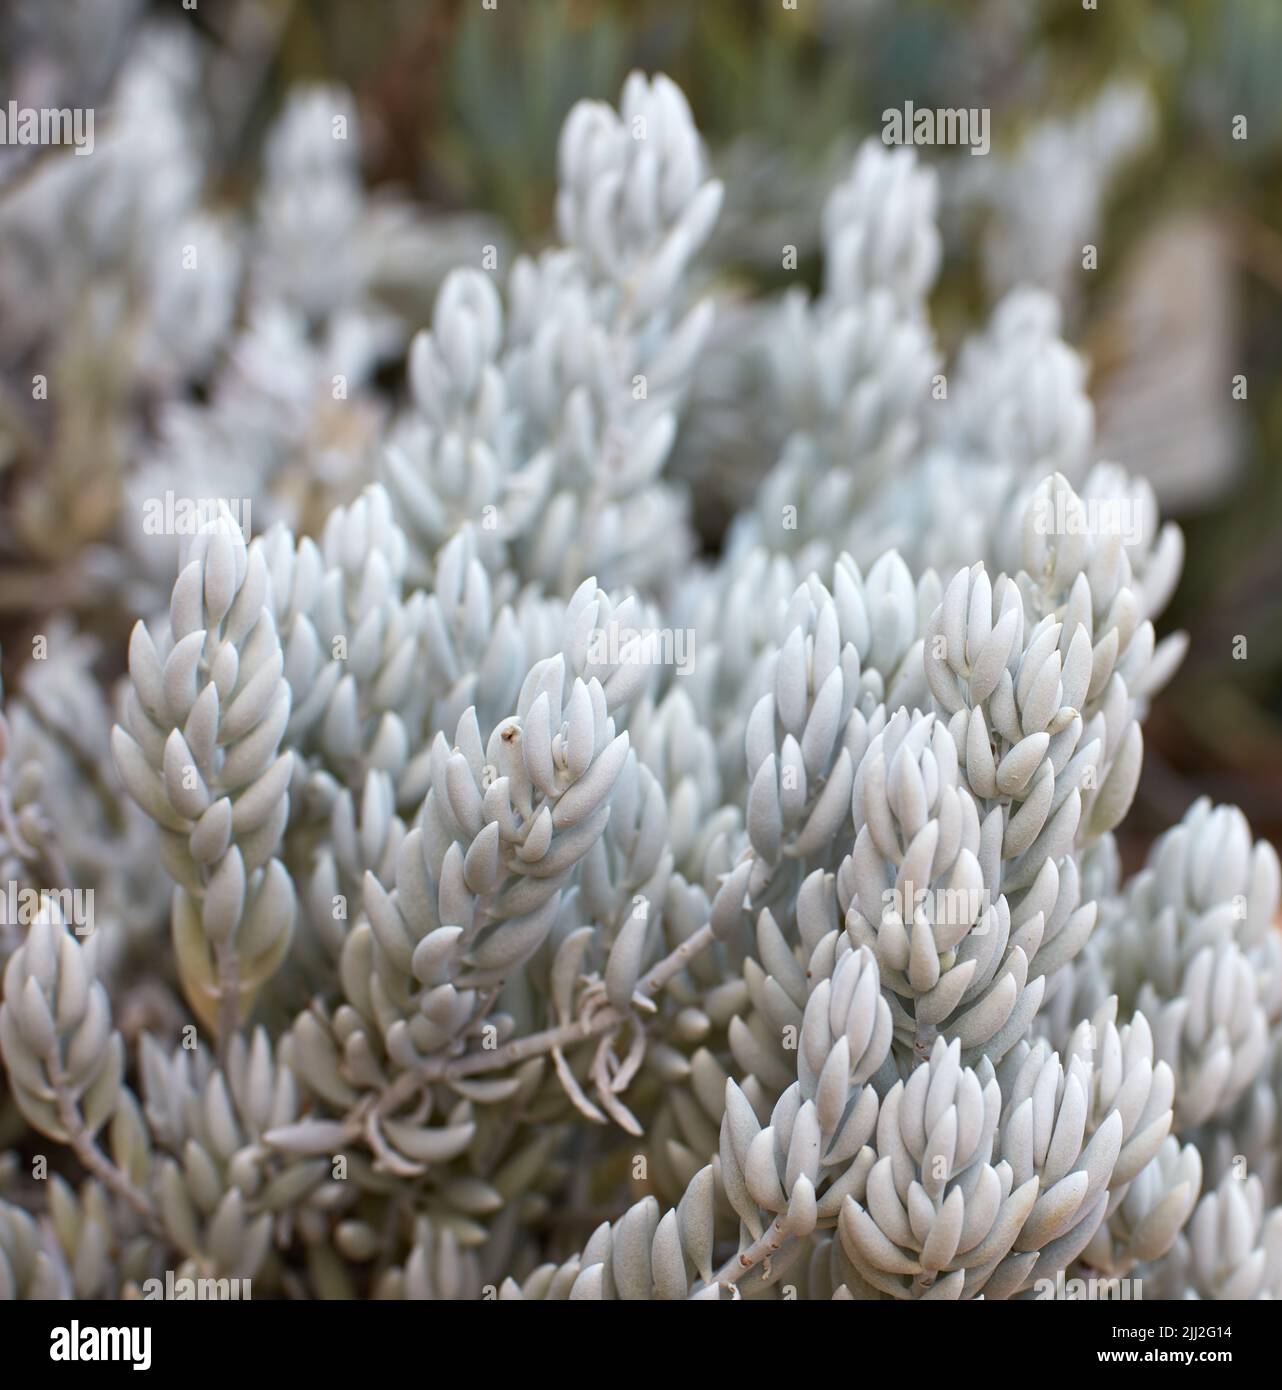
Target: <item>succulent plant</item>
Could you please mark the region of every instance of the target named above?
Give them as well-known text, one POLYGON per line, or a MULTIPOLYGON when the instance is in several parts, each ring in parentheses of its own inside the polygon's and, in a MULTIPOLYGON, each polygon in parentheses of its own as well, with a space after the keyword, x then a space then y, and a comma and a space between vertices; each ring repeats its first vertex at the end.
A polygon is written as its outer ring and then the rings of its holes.
MULTIPOLYGON (((166 404, 159 438, 130 485, 253 497, 261 532, 223 506, 179 543, 122 539, 107 570, 134 609, 126 676, 109 704, 69 629, 9 692, 0 729, 0 860, 38 909, 2 930, 0 1137, 16 1154, 0 1192, 0 1294, 125 1298, 162 1275, 252 1280, 256 1296, 546 1299, 1031 1298, 1063 1272, 1143 1280, 1178 1297, 1281 1296, 1277 1029, 1282 1010, 1278 858, 1234 809, 1198 802, 1123 885, 1113 836, 1137 790, 1147 704, 1180 661, 1184 638, 1154 636, 1183 555, 1145 483, 1096 458, 1084 370, 1046 293, 1014 288, 959 356, 947 394, 925 302, 939 264, 935 177, 910 151, 865 144, 822 212, 823 290, 757 306, 745 341, 785 430, 777 462, 715 559, 699 560, 685 486, 664 467, 699 406, 699 367, 723 304, 693 270, 722 202, 684 96, 669 79, 630 76, 618 107, 580 102, 563 126, 554 245, 535 258, 452 269, 407 353, 408 400, 396 407, 372 372, 408 335, 377 293, 409 215, 368 208, 350 150, 327 142, 354 117, 345 93, 321 88, 297 100, 270 138, 252 237, 197 283, 208 304, 149 284, 140 363, 166 404), (317 386, 346 363, 369 400, 358 448, 335 455, 319 439, 317 386), (221 367, 172 358, 164 348, 174 323, 196 321, 221 367), (95 891, 88 932, 60 894, 95 891), (16 1173, 62 1147, 46 1186, 16 1173), (173 385, 214 370, 199 401, 173 385)), ((207 218, 193 186, 156 208, 136 171, 112 165, 92 189, 167 237, 180 214, 207 218)))

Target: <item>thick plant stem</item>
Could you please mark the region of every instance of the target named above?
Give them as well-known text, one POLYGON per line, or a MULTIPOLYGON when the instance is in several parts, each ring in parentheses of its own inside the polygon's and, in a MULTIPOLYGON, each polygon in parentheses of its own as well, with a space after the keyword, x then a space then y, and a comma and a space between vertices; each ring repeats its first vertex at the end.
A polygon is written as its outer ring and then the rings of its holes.
POLYGON ((783 1229, 783 1218, 779 1217, 770 1223, 760 1237, 744 1250, 737 1253, 712 1276, 711 1285, 733 1284, 760 1264, 766 1261, 785 1245, 789 1238, 783 1229))
POLYGON ((68 1136, 68 1144, 86 1170, 106 1187, 130 1205, 146 1222, 154 1234, 163 1235, 163 1227, 152 1203, 100 1149, 89 1132, 78 1106, 70 1091, 65 1074, 57 1061, 49 1064, 50 1079, 55 1094, 59 1117, 68 1136))
MULTIPOLYGON (((601 1035, 622 1024, 627 1016, 611 1006, 606 1006, 579 1020, 516 1039, 495 1050, 470 1053, 453 1059, 431 1059, 416 1071, 402 1073, 383 1095, 375 1109, 378 1114, 390 1114, 424 1084, 466 1077, 515 1065, 534 1056, 549 1053, 601 1035)), ((706 923, 652 967, 637 985, 637 993, 652 999, 697 955, 711 945, 715 938, 710 923, 706 923)))
MULTIPOLYGON (((627 1015, 608 1005, 581 1020, 517 1039, 491 1052, 473 1053, 433 1067, 425 1067, 419 1074, 424 1080, 444 1080, 507 1067, 541 1054, 598 1036, 623 1023, 627 1015)), ((710 924, 706 924, 658 963, 638 982, 637 992, 651 999, 697 954, 714 940, 710 924)))
POLYGON ((231 1041, 238 1031, 240 1024, 240 994, 238 964, 234 950, 229 946, 218 950, 219 986, 217 1028, 217 1047, 220 1066, 225 1070, 231 1041))

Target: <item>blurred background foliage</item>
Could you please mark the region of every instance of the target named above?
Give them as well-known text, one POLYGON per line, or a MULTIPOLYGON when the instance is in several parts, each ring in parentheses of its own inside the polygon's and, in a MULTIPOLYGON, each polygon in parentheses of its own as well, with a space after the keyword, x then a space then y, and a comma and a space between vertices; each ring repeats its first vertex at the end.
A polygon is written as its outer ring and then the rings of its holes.
MULTIPOLYGON (((1197 788, 1242 806, 1260 833, 1282 841, 1282 321, 1282 5, 1275 0, 987 0, 651 0, 424 0, 203 0, 181 19, 198 26, 215 55, 204 80, 215 121, 215 190, 230 205, 253 194, 264 136, 291 86, 316 79, 350 86, 362 121, 365 178, 442 211, 485 210, 506 226, 511 244, 535 247, 551 234, 557 129, 572 103, 583 96, 614 97, 630 67, 668 71, 686 91, 728 194, 708 274, 733 299, 818 281, 818 221, 824 196, 861 137, 879 132, 886 107, 988 107, 994 152, 982 161, 952 149, 920 152, 940 169, 946 258, 932 307, 943 349, 950 355, 1015 279, 1041 276, 1065 299, 1065 336, 1088 357, 1104 454, 1149 477, 1189 540, 1184 580, 1163 625, 1191 631, 1190 657, 1148 722, 1145 778, 1128 828, 1139 845, 1179 817, 1197 788), (1098 269, 1081 268, 1085 242, 1098 248, 1098 269), (797 246, 798 270, 781 268, 785 244, 797 246), (1233 399, 1234 377, 1245 377, 1246 400, 1233 399), (1247 139, 1233 139, 1234 119, 1245 118, 1247 139)), ((715 547, 729 509, 771 461, 747 442, 717 460, 698 496, 700 528, 715 547)), ((49 590, 49 576, 6 557, 2 594, 11 619, 49 590)), ((135 12, 173 16, 179 0, 137 0, 135 12)), ((62 454, 93 449, 91 428, 58 444, 62 454)), ((70 470, 80 490, 93 470, 70 470)), ((114 57, 102 54, 103 83, 114 57)))

